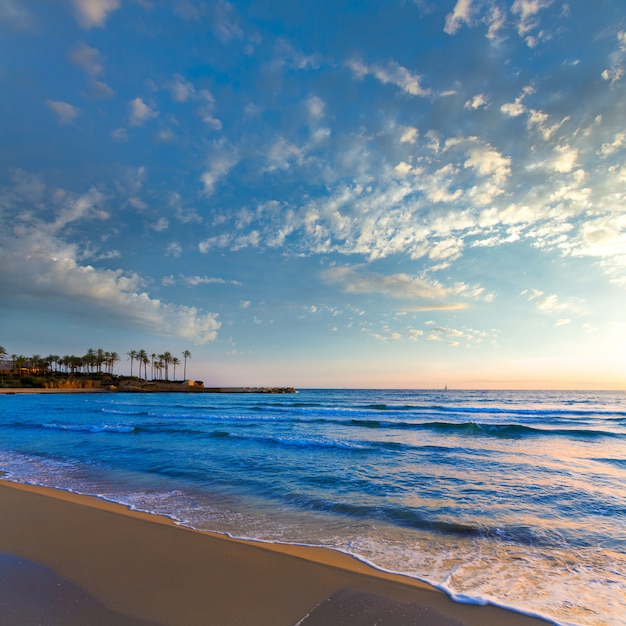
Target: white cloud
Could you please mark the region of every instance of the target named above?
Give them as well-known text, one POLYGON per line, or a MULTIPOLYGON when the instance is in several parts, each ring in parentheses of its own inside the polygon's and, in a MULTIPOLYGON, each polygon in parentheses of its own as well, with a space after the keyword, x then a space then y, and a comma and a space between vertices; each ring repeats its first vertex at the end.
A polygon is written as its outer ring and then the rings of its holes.
POLYGON ((580 226, 577 239, 571 249, 571 254, 578 256, 585 256, 613 258, 618 266, 626 270, 626 213, 620 210, 588 220, 580 226))
POLYGON ((486 108, 489 102, 487 95, 480 93, 482 94, 477 94, 472 97, 465 102, 464 108, 472 110, 475 110, 479 108, 486 108))
POLYGON ((418 128, 413 127, 404 127, 400 139, 400 143, 404 143, 415 144, 417 141, 419 134, 418 128))
MULTIPOLYGON (((402 311, 419 312, 433 310, 457 310, 465 308, 466 304, 457 302, 450 302, 449 298, 455 292, 434 281, 430 281, 405 274, 399 274, 385 275, 372 272, 362 271, 359 266, 343 266, 329 268, 321 272, 320 276, 324 282, 340 287, 344 293, 353 294, 383 294, 399 300, 416 301, 421 304, 402 307, 402 311)), ((469 292, 462 295, 472 296, 476 295, 469 292)))
POLYGON ((153 224, 152 225, 152 229, 156 231, 157 232, 162 232, 166 231, 169 227, 169 221, 166 217, 161 217, 153 224))
POLYGON ((516 117, 523 114, 526 110, 525 106, 521 103, 521 99, 518 98, 514 103, 506 103, 501 106, 500 110, 507 115, 511 117, 516 117))
POLYGON ((216 314, 204 312, 192 307, 163 302, 150 296, 143 289, 143 282, 139 275, 118 270, 99 269, 79 262, 80 252, 76 245, 66 243, 52 233, 47 233, 43 224, 25 230, 18 236, 1 236, 0 260, 3 270, 0 280, 0 288, 5 296, 21 302, 29 301, 31 306, 44 306, 48 309, 87 315, 94 322, 124 324, 166 336, 176 335, 199 344, 214 340, 220 325, 216 314))
POLYGON ((554 150, 555 155, 550 166, 556 171, 562 173, 571 172, 577 164, 578 156, 578 150, 569 146, 556 146, 554 150))
POLYGON ((560 300, 556 294, 545 294, 542 290, 533 289, 522 291, 520 295, 526 298, 535 305, 538 311, 548 314, 558 313, 567 311, 579 313, 582 308, 582 302, 574 299, 570 299, 564 302, 560 300))
POLYGON ((108 16, 111 12, 117 9, 121 6, 121 0, 73 0, 74 5, 78 22, 82 28, 87 29, 94 27, 103 27, 108 16))
POLYGON ((278 137, 270 147, 267 153, 267 163, 265 170, 270 172, 278 170, 286 170, 291 167, 292 161, 302 165, 304 158, 304 149, 297 146, 288 141, 283 137, 278 137))
POLYGON ((5 213, 4 224, 0 224, 0 290, 6 298, 28 307, 44 307, 48 310, 87 317, 95 324, 101 323, 138 328, 164 336, 175 335, 197 343, 204 343, 215 338, 220 325, 216 314, 201 311, 193 307, 164 302, 150 296, 144 289, 144 281, 138 274, 117 269, 101 269, 86 263, 86 259, 112 260, 120 255, 116 250, 94 253, 88 240, 83 246, 65 241, 63 233, 78 230, 86 220, 107 220, 110 216, 104 207, 108 198, 94 188, 79 196, 61 189, 50 190, 23 173, 16 172, 13 189, 4 191, 4 210, 19 211, 20 219, 16 220, 5 213), (46 212, 31 213, 23 210, 22 206, 33 206, 33 201, 45 204, 46 212), (45 221, 37 217, 51 212, 54 217, 45 221), (23 189, 23 184, 29 181, 28 188, 23 189))
POLYGON ((215 152, 208 160, 208 167, 202 174, 200 178, 204 188, 205 195, 212 195, 218 182, 224 178, 237 163, 236 154, 221 142, 213 145, 215 146, 215 152))
POLYGON ((413 167, 409 164, 403 161, 402 161, 397 165, 395 166, 394 171, 400 176, 405 176, 412 171, 413 167))
POLYGON ((203 219, 194 208, 184 209, 183 207, 177 206, 175 212, 175 216, 178 221, 184 224, 195 223, 202 223, 203 219))
POLYGON ((444 30, 448 34, 454 35, 464 22, 469 25, 472 11, 472 0, 457 0, 452 12, 447 15, 444 30))
POLYGON ((626 145, 626 131, 621 131, 616 134, 611 142, 603 143, 599 152, 603 156, 608 156, 614 153, 619 150, 626 145))
POLYGON ((415 340, 416 340, 424 335, 424 331, 420 329, 417 329, 409 328, 408 332, 409 334, 410 339, 415 340))
POLYGON ((194 86, 180 75, 176 74, 173 80, 168 85, 172 98, 177 102, 182 103, 187 101, 194 96, 196 92, 194 86))
POLYGON ((47 100, 46 103, 49 108, 55 113, 60 124, 65 125, 72 123, 76 117, 80 113, 80 109, 63 101, 57 101, 47 100))
POLYGON ((318 69, 322 62, 322 58, 318 54, 308 55, 296 49, 282 37, 279 37, 274 45, 275 57, 273 64, 273 68, 280 68, 284 66, 300 70, 318 69))
POLYGON ((206 254, 210 250, 216 248, 226 248, 230 246, 233 240, 229 234, 223 234, 223 235, 208 238, 202 241, 198 244, 198 248, 201 253, 206 254))
POLYGON ((612 68, 604 70, 601 75, 604 80, 609 81, 612 86, 623 78, 625 71, 623 67, 617 66, 613 66, 612 68))
POLYGON ((212 27, 213 31, 223 44, 225 44, 234 39, 241 39, 243 36, 243 32, 237 21, 233 4, 224 0, 220 0, 213 6, 214 16, 212 27))
POLYGON ((308 113, 311 118, 316 119, 320 119, 324 116, 325 110, 325 104, 323 100, 317 96, 312 96, 306 100, 306 108, 308 113))
POLYGON ((470 138, 471 144, 466 153, 468 158, 464 163, 464 167, 475 169, 482 176, 491 176, 496 184, 501 184, 511 175, 511 159, 504 156, 490 145, 481 143, 475 138, 470 138))
POLYGON ((55 233, 61 230, 71 223, 84 219, 99 219, 104 220, 109 218, 109 214, 102 207, 105 197, 97 190, 93 188, 86 193, 81 195, 74 199, 67 198, 63 206, 58 212, 55 221, 48 224, 40 226, 55 233))
POLYGON ((506 16, 505 12, 495 5, 491 8, 491 12, 486 17, 486 21, 489 26, 487 36, 488 39, 495 41, 499 39, 499 33, 505 25, 506 20, 506 16))
POLYGON ((173 100, 178 103, 194 102, 198 104, 197 113, 204 122, 218 131, 222 129, 222 122, 216 118, 214 112, 216 104, 212 93, 207 89, 201 89, 197 91, 194 85, 179 74, 176 74, 171 82, 166 84, 166 88, 168 89, 173 100))
POLYGON ((170 242, 167 247, 166 252, 166 256, 171 256, 177 258, 181 256, 182 252, 182 246, 177 242, 170 242))
MULTIPOLYGON (((541 10, 550 6, 555 0, 515 0, 511 8, 512 13, 519 16, 517 27, 518 33, 522 36, 527 35, 530 31, 538 28, 539 22, 537 16, 541 10)), ((527 36, 526 41, 532 47, 536 41, 535 37, 527 36)))
POLYGON ((229 280, 214 277, 194 275, 184 275, 180 274, 177 279, 173 276, 168 276, 167 279, 169 285, 173 285, 177 283, 181 283, 187 286, 193 287, 201 285, 210 285, 214 284, 225 285, 227 284, 240 286, 241 284, 239 281, 229 280))
POLYGON ((158 116, 158 112, 154 110, 149 106, 143 102, 141 98, 138 97, 130 102, 131 111, 130 116, 130 124, 136 126, 143 125, 148 120, 158 116))
POLYGON ((261 235, 258 231, 254 230, 246 235, 242 235, 233 239, 232 250, 235 251, 245 248, 250 247, 259 247, 261 240, 261 235))
POLYGON ((198 95, 200 105, 198 112, 201 118, 205 123, 213 128, 213 129, 218 131, 222 129, 222 122, 214 116, 215 101, 211 93, 206 89, 201 89, 198 95))
POLYGON ((389 61, 385 66, 376 64, 369 66, 358 60, 351 60, 348 64, 349 68, 358 79, 362 79, 367 75, 372 75, 383 84, 392 84, 398 87, 408 94, 416 96, 426 96, 430 94, 432 90, 423 88, 420 83, 422 77, 412 73, 395 61, 389 61))
POLYGON ((103 71, 103 57, 97 49, 90 47, 84 43, 81 43, 77 48, 72 51, 70 58, 74 64, 81 68, 90 75, 95 76, 99 74, 103 71))
POLYGON ((570 119, 568 116, 553 124, 549 124, 549 116, 544 112, 532 109, 528 109, 528 114, 527 127, 530 129, 538 129, 544 140, 548 141, 557 130, 566 122, 570 119))
POLYGON ((500 108, 501 112, 511 117, 517 117, 526 113, 527 117, 526 125, 529 130, 537 130, 545 141, 550 140, 554 133, 564 125, 571 117, 567 116, 556 122, 550 124, 550 117, 545 112, 528 107, 523 102, 524 98, 535 91, 534 87, 528 85, 514 102, 504 103, 500 108))
POLYGON ((91 96, 97 99, 112 98, 115 94, 114 90, 110 86, 103 82, 94 80, 90 83, 91 89, 91 96))

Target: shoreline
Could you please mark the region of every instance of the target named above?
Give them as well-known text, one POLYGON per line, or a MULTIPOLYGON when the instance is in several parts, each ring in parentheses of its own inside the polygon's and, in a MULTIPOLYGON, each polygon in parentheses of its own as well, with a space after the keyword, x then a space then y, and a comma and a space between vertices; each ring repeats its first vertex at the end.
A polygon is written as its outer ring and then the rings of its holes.
POLYGON ((117 393, 105 388, 65 388, 61 389, 57 388, 13 388, 8 387, 4 388, 0 388, 0 395, 32 394, 42 393, 43 394, 65 394, 70 393, 74 394, 81 393, 117 393))
MULTIPOLYGON (((92 496, 0 480, 0 552, 28 560, 32 566, 44 566, 79 590, 106 611, 113 611, 121 623, 200 624, 255 624, 259 626, 319 626, 330 623, 369 624, 382 617, 390 626, 418 623, 428 625, 538 626, 550 622, 491 605, 480 606, 455 602, 442 591, 416 579, 377 570, 349 555, 323 548, 242 540, 176 525, 172 519, 138 511, 92 496)), ((4 607, 20 604, 19 593, 4 600, 4 607)), ((64 623, 73 623, 66 617, 64 623)))
POLYGON ((281 395, 298 393, 294 387, 234 387, 202 388, 186 387, 180 388, 170 388, 157 389, 141 388, 130 388, 112 389, 105 387, 72 388, 68 387, 59 388, 19 387, 0 387, 0 395, 33 394, 39 393, 44 394, 89 393, 130 393, 134 394, 149 393, 156 393, 211 394, 268 394, 281 395))

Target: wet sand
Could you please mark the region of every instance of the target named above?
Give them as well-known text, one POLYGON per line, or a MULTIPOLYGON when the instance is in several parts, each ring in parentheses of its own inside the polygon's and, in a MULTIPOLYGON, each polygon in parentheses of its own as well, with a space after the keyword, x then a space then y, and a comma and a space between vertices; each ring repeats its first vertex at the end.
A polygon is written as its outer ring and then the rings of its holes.
POLYGON ((344 554, 324 549, 248 542, 179 527, 167 518, 130 511, 126 508, 94 498, 49 489, 0 481, 0 624, 105 624, 128 626, 147 624, 195 625, 316 626, 340 625, 435 626, 537 626, 547 622, 491 606, 482 607, 455 603, 443 593, 427 585, 405 577, 382 573, 344 554))

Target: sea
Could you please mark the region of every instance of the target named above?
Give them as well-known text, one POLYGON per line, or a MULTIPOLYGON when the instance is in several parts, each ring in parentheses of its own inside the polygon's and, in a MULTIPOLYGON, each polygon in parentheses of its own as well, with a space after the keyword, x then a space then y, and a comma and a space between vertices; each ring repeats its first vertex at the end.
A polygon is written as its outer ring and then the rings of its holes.
POLYGON ((137 393, 0 395, 0 472, 3 480, 46 486, 94 496, 171 518, 181 525, 259 541, 324 546, 350 554, 380 569, 427 581, 460 602, 498 605, 567 625, 626 625, 626 392, 538 391, 379 390, 303 389, 294 394, 137 393))

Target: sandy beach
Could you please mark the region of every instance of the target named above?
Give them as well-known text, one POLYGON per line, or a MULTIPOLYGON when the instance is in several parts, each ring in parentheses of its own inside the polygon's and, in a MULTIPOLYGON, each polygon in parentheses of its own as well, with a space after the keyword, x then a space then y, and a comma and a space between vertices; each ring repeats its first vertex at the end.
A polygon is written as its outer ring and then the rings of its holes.
POLYGON ((59 389, 53 388, 28 388, 6 387, 2 387, 0 390, 0 395, 31 394, 63 394, 72 393, 76 394, 87 393, 110 393, 109 389, 99 388, 80 388, 76 389, 68 388, 59 389))
POLYGON ((491 606, 478 607, 452 602, 445 594, 418 581, 379 572, 346 555, 325 549, 247 542, 178 527, 167 518, 130 511, 124 507, 94 498, 43 488, 0 481, 0 624, 105 624, 132 625, 147 624, 206 625, 315 626, 338 624, 438 625, 529 626, 546 622, 491 606))

